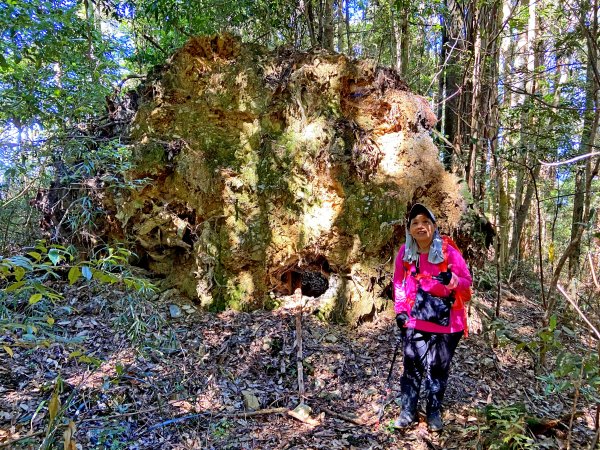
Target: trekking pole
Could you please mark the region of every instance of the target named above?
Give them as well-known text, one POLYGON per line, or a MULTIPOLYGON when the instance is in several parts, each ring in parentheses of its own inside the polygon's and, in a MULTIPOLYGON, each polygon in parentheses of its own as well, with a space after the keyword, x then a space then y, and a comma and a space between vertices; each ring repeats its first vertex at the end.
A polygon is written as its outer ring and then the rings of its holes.
POLYGON ((394 351, 387 377, 386 382, 386 395, 382 399, 375 427, 378 428, 380 424, 384 414, 385 407, 389 401, 390 396, 392 391, 391 386, 391 378, 393 371, 394 365, 397 358, 398 353, 401 342, 403 342, 405 333, 405 329, 401 329, 401 339, 397 341, 394 351))
MULTIPOLYGON (((397 341, 390 366, 386 382, 389 387, 393 369, 397 356, 400 345, 400 343, 404 340, 402 339, 398 340, 397 341)), ((401 337, 405 336, 404 335, 404 330, 402 330, 401 333, 401 337)))

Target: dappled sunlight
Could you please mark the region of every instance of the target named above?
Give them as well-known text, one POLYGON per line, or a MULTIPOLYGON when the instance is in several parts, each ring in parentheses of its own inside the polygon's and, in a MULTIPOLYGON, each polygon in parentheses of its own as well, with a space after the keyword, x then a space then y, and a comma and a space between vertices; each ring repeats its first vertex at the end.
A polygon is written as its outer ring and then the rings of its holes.
POLYGON ((318 202, 306 208, 302 219, 305 230, 307 234, 307 242, 310 242, 331 230, 339 213, 341 205, 341 199, 334 194, 324 191, 318 202))
POLYGON ((78 387, 80 389, 100 389, 106 381, 114 378, 118 376, 117 367, 120 367, 120 371, 134 362, 135 358, 135 351, 131 348, 124 348, 112 354, 96 368, 82 367, 83 370, 77 371, 64 380, 70 385, 78 387))
POLYGON ((404 141, 404 134, 401 130, 400 132, 387 134, 378 138, 378 143, 383 155, 380 165, 382 174, 392 177, 400 177, 407 169, 406 164, 400 154, 400 143, 404 141))
MULTIPOLYGON (((301 302, 292 309, 282 308, 273 311, 202 313, 181 303, 183 316, 172 318, 168 308, 178 297, 162 297, 157 303, 115 303, 117 309, 109 313, 103 308, 90 308, 73 322, 72 333, 78 333, 77 323, 98 324, 89 329, 90 339, 101 352, 95 353, 101 362, 96 368, 68 357, 70 349, 65 349, 64 390, 59 397, 66 407, 64 415, 77 423, 77 439, 86 447, 93 439, 98 428, 114 434, 114 439, 151 442, 166 440, 180 446, 186 438, 191 442, 207 442, 217 449, 240 441, 234 430, 243 428, 245 436, 252 436, 254 448, 274 448, 281 442, 299 442, 308 447, 329 436, 341 439, 339 448, 368 448, 375 445, 396 449, 406 438, 423 445, 426 439, 442 448, 452 442, 477 442, 471 427, 483 427, 482 411, 489 406, 500 408, 516 404, 534 404, 552 418, 560 413, 560 403, 535 395, 535 376, 528 355, 507 344, 493 349, 483 335, 475 333, 460 342, 452 368, 446 399, 446 433, 436 436, 428 433, 423 422, 403 434, 389 432, 388 425, 398 414, 399 379, 402 369, 402 356, 400 351, 389 385, 386 381, 398 334, 390 314, 381 313, 356 328, 325 324, 312 315, 304 312, 301 323, 303 345, 302 366, 305 391, 304 404, 312 409, 305 418, 295 418, 290 414, 300 403, 297 356, 296 315, 301 302), (115 323, 109 314, 122 315, 124 305, 146 324, 132 342, 123 332, 133 325, 111 331, 100 324, 115 323), (131 418, 126 428, 120 428, 113 421, 122 416, 131 418), (153 315, 162 315, 160 329, 150 325, 153 315), (377 422, 382 405, 383 417, 377 422)), ((55 382, 49 379, 44 390, 32 383, 4 392, 0 404, 17 426, 10 432, 0 431, 0 442, 27 435, 32 412, 50 397, 55 382)), ((518 310, 524 305, 518 302, 507 302, 503 310, 508 317, 514 317, 515 334, 531 326, 518 310)), ((581 404, 582 414, 577 416, 576 437, 593 428, 593 410, 581 404)), ((20 366, 29 358, 48 359, 50 349, 39 348, 38 352, 19 355, 20 366)), ((33 424, 38 430, 47 423, 47 407, 45 402, 33 424)), ((489 306, 489 299, 478 299, 489 306)))

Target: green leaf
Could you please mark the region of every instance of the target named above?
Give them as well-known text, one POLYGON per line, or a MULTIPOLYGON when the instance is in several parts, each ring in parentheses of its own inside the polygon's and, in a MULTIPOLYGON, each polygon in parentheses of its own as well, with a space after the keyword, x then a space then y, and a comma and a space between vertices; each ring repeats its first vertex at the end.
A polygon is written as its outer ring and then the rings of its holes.
POLYGON ((13 292, 19 289, 23 286, 25 285, 25 281, 19 281, 8 286, 5 290, 5 292, 10 293, 8 292, 13 292))
POLYGON ((81 269, 81 270, 83 277, 87 279, 88 281, 92 279, 92 273, 91 269, 87 266, 83 266, 81 269))
POLYGON ((26 253, 33 258, 36 262, 40 260, 41 258, 41 254, 37 252, 33 251, 26 253))
POLYGON ((29 299, 29 304, 32 305, 33 305, 39 302, 43 297, 44 296, 40 293, 36 293, 32 295, 31 296, 29 299))
POLYGON ((79 279, 81 275, 81 271, 79 267, 77 266, 73 266, 69 271, 68 276, 69 284, 72 285, 79 279))
POLYGON ((95 270, 94 268, 93 273, 94 278, 103 283, 107 283, 110 284, 119 281, 119 278, 113 274, 109 272, 105 272, 100 270, 95 270))
POLYGON ((61 256, 57 249, 53 248, 48 252, 48 257, 52 263, 54 265, 55 265, 60 261, 61 257, 61 256))
POLYGON ((27 258, 21 255, 12 256, 9 260, 13 265, 18 266, 30 271, 34 268, 33 267, 30 260, 27 258))
POLYGON ((21 281, 25 275, 26 272, 24 268, 18 266, 14 268, 14 274, 16 281, 21 281))

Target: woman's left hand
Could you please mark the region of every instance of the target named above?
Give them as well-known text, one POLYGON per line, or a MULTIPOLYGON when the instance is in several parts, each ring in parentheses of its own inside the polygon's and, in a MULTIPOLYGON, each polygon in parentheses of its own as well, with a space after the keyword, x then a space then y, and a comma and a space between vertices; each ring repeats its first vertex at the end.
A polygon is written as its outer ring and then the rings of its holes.
POLYGON ((458 286, 459 282, 458 276, 450 270, 453 265, 449 264, 446 272, 441 272, 437 275, 432 277, 434 279, 438 281, 449 289, 454 289, 458 286))

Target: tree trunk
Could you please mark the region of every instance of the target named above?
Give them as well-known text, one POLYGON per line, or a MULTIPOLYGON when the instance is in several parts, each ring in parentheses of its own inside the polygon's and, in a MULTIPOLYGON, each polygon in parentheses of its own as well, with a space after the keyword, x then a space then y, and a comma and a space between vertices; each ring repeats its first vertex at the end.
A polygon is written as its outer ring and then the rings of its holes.
POLYGON ((488 164, 488 156, 491 149, 495 147, 498 130, 498 82, 499 50, 498 39, 501 19, 500 15, 501 5, 500 0, 496 0, 482 5, 480 9, 473 11, 473 33, 475 37, 472 76, 471 82, 473 89, 471 108, 471 139, 469 157, 467 163, 467 182, 475 201, 482 204, 485 194, 486 176, 488 164))
POLYGON ((396 38, 397 46, 397 69, 402 77, 406 78, 408 69, 409 51, 410 36, 409 35, 408 19, 410 12, 410 5, 409 0, 401 2, 401 8, 398 19, 399 23, 398 26, 399 30, 397 40, 396 38))
POLYGON ((540 164, 532 162, 536 160, 535 150, 536 146, 533 136, 537 119, 534 112, 533 96, 537 94, 537 78, 536 69, 540 63, 540 48, 537 36, 537 27, 536 0, 529 0, 529 17, 527 33, 524 37, 526 42, 521 47, 526 53, 521 57, 524 61, 524 77, 522 83, 523 87, 521 99, 524 106, 521 119, 521 133, 519 146, 522 150, 517 169, 517 182, 515 194, 513 230, 509 254, 512 259, 518 263, 522 255, 522 246, 523 230, 529 210, 534 191, 533 182, 526 182, 532 176, 538 178, 540 171, 540 164), (524 184, 528 185, 523 196, 524 184))
MULTIPOLYGON (((579 227, 583 225, 584 215, 584 205, 586 194, 580 187, 585 184, 587 167, 587 161, 583 167, 578 168, 575 175, 575 194, 573 198, 573 206, 570 239, 573 242, 579 232, 579 227)), ((573 279, 578 274, 579 270, 581 250, 578 244, 572 251, 569 257, 568 264, 569 279, 573 279)), ((584 121, 584 133, 587 134, 591 125, 589 122, 587 125, 587 131, 585 122, 588 122, 588 113, 584 121)), ((589 149, 589 146, 584 144, 583 139, 586 137, 582 136, 582 147, 583 153, 589 149)))
MULTIPOLYGON (((439 120, 436 126, 441 135, 447 137, 447 131, 448 127, 446 125, 448 118, 445 114, 446 102, 446 83, 448 78, 447 73, 446 57, 448 45, 448 39, 446 22, 443 16, 440 17, 441 27, 441 41, 439 59, 439 65, 442 69, 438 79, 438 105, 437 116, 439 120)), ((441 142, 441 148, 442 160, 445 168, 449 171, 451 168, 451 164, 453 152, 453 147, 446 142, 441 142)))
POLYGON ((462 79, 461 55, 464 53, 466 37, 463 31, 465 27, 461 9, 454 0, 446 0, 446 6, 449 16, 443 21, 447 42, 447 63, 444 68, 445 84, 444 125, 444 134, 452 145, 445 148, 443 160, 446 170, 452 170, 457 156, 462 150, 461 122, 464 118, 461 112, 462 98, 465 94, 462 79))
POLYGON ((325 11, 324 9, 323 2, 328 0, 318 0, 318 11, 317 15, 318 23, 318 44, 321 48, 325 48, 324 43, 325 42, 324 35, 324 15, 325 11))
POLYGON ((479 25, 480 10, 473 11, 475 31, 474 29, 475 40, 473 47, 473 66, 471 78, 472 93, 470 117, 470 134, 469 151, 465 171, 467 186, 477 204, 481 199, 476 191, 476 182, 475 178, 477 157, 481 150, 480 119, 485 121, 485 117, 481 117, 482 113, 481 106, 482 64, 482 31, 479 25))
POLYGON ((344 25, 343 0, 337 0, 336 28, 337 30, 337 47, 336 52, 343 52, 344 25))
POLYGON ((533 180, 527 179, 531 176, 538 178, 540 171, 541 165, 537 163, 530 173, 528 166, 521 167, 519 171, 517 185, 518 183, 517 191, 521 191, 526 183, 527 187, 521 201, 518 204, 515 198, 515 212, 513 222, 513 231, 509 253, 510 257, 517 263, 522 255, 522 237, 526 220, 529 214, 529 211, 534 193, 534 185, 533 180))
MULTIPOLYGON (((588 60, 586 72, 586 93, 584 118, 580 149, 582 154, 592 153, 597 127, 597 97, 600 84, 597 76, 599 68, 597 63, 598 55, 597 45, 598 27, 597 6, 598 0, 594 0, 595 6, 592 11, 593 17, 588 32, 587 46, 588 60)), ((576 187, 573 202, 573 208, 571 234, 572 242, 577 235, 579 226, 588 221, 584 210, 586 201, 589 205, 589 192, 576 187)), ((575 183, 575 187, 585 186, 590 178, 592 170, 592 159, 588 157, 577 171, 575 183)), ((572 278, 578 274, 580 267, 581 248, 579 243, 573 250, 569 258, 569 277, 572 278)), ((582 18, 579 23, 587 22, 586 14, 590 8, 582 5, 582 18)))
POLYGON ((399 60, 398 56, 400 51, 399 48, 400 30, 398 25, 398 21, 394 6, 392 2, 389 3, 389 11, 391 34, 390 44, 391 66, 399 70, 399 60))
POLYGON ((307 26, 310 38, 311 47, 315 47, 317 43, 314 26, 314 15, 312 5, 313 0, 301 0, 300 4, 303 11, 305 15, 305 19, 307 23, 307 26))
POLYGON ((324 8, 324 25, 323 44, 323 48, 333 52, 334 50, 334 7, 333 0, 325 0, 324 8))
POLYGON ((350 57, 354 56, 353 55, 353 48, 351 43, 350 30, 350 23, 349 4, 349 0, 346 0, 345 3, 346 7, 345 8, 345 22, 346 32, 347 48, 347 52, 350 57))

